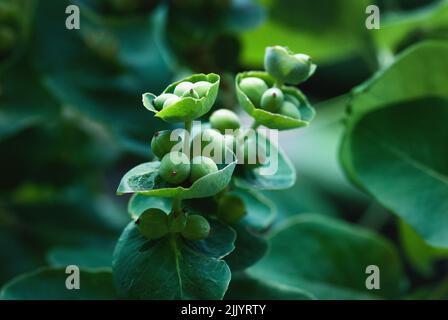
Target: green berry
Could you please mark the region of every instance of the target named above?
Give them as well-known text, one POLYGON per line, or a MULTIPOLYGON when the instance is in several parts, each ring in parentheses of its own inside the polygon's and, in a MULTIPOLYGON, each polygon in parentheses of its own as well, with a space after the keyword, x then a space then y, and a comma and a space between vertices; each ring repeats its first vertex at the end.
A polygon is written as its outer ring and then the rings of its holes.
POLYGON ((205 129, 194 137, 191 145, 192 151, 191 153, 195 156, 202 155, 213 158, 218 156, 217 152, 221 152, 221 156, 225 144, 224 140, 223 135, 214 129, 205 129))
POLYGON ((212 85, 210 82, 204 81, 200 81, 193 84, 193 87, 200 97, 204 97, 205 96, 212 85))
POLYGON ((184 229, 181 233, 183 237, 189 240, 201 240, 207 238, 210 232, 210 225, 208 221, 203 217, 199 215, 191 215, 188 216, 186 225, 184 229))
POLYGON ((254 105, 257 109, 260 105, 261 98, 264 93, 268 88, 265 82, 261 79, 254 77, 249 77, 241 80, 239 85, 240 89, 244 92, 249 99, 254 105))
POLYGON ((154 209, 149 209, 142 213, 142 215, 137 219, 136 223, 141 234, 150 240, 154 239, 158 239, 164 236, 168 233, 168 217, 166 213, 159 209, 152 208, 154 209))
POLYGON ((198 99, 199 97, 198 93, 192 88, 188 90, 184 92, 185 93, 181 96, 184 98, 185 97, 189 97, 193 98, 198 99))
POLYGON ((238 116, 232 111, 227 109, 219 109, 214 112, 210 117, 210 121, 211 127, 219 131, 223 134, 224 134, 226 129, 228 129, 235 130, 240 128, 240 120, 238 116))
MULTIPOLYGON (((166 130, 162 131, 156 132, 151 141, 151 149, 154 155, 161 159, 168 153, 171 152, 172 148, 180 142, 182 141, 182 139, 179 135, 176 140, 171 140, 172 131, 170 130, 166 130)), ((174 136, 173 139, 175 138, 174 136)))
POLYGON ((300 111, 298 110, 297 106, 292 103, 288 101, 285 101, 279 111, 280 114, 299 120, 301 117, 300 111))
POLYGON ((190 162, 188 158, 184 153, 178 152, 170 152, 163 157, 159 168, 159 174, 162 178, 164 180, 174 185, 178 185, 185 181, 189 177, 190 173, 190 162))
POLYGON ((157 110, 161 110, 164 106, 164 104, 168 99, 173 98, 177 98, 177 96, 173 94, 169 93, 164 93, 155 98, 153 102, 154 105, 157 110))
POLYGON ((184 81, 176 85, 176 86, 173 93, 179 97, 180 97, 187 91, 193 88, 193 83, 188 81, 184 81))
POLYGON ((217 214, 219 219, 229 224, 234 224, 238 222, 246 213, 245 206, 241 198, 233 194, 226 194, 220 198, 218 203, 217 214))
POLYGON ((284 47, 278 46, 275 46, 266 48, 264 63, 266 71, 273 77, 281 82, 293 84, 298 84, 308 79, 314 72, 316 67, 311 61, 310 57, 304 54, 294 54, 284 47))
POLYGON ((164 109, 176 103, 181 100, 181 98, 177 96, 172 96, 174 97, 170 97, 164 102, 163 106, 163 110, 164 109))
POLYGON ((292 103, 298 107, 300 106, 300 102, 295 96, 290 94, 286 94, 284 97, 284 100, 292 103))
POLYGON ((194 182, 199 179, 205 176, 218 171, 218 167, 217 166, 213 160, 207 157, 201 156, 197 156, 192 159, 191 163, 191 167, 190 182, 194 182))
POLYGON ((270 88, 264 93, 261 99, 261 108, 266 110, 270 112, 277 112, 283 104, 284 98, 283 94, 281 90, 277 88, 270 88))

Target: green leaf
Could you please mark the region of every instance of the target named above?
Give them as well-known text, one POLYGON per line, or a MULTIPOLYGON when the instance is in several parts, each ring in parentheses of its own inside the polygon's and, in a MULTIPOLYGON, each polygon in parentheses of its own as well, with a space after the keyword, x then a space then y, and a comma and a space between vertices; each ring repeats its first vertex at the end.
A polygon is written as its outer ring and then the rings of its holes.
POLYGON ((128 212, 133 220, 135 220, 145 211, 152 208, 160 209, 166 213, 170 213, 172 206, 172 199, 160 197, 147 196, 140 194, 133 194, 128 204, 128 212))
POLYGON ((248 270, 249 274, 260 279, 305 290, 320 299, 361 299, 374 298, 380 296, 392 298, 398 296, 403 278, 403 272, 399 257, 393 246, 383 238, 369 231, 319 215, 303 214, 287 221, 270 236, 270 251, 261 261, 248 270), (381 289, 371 291, 367 289, 365 283, 368 276, 365 271, 368 265, 377 265, 380 270, 381 289))
POLYGON ((123 297, 138 299, 221 299, 227 289, 231 276, 229 268, 222 258, 231 252, 234 248, 235 232, 221 224, 209 220, 212 227, 209 238, 199 241, 188 241, 179 236, 173 235, 154 241, 149 241, 141 235, 133 222, 128 225, 119 239, 114 253, 113 266, 114 280, 119 293, 123 297))
POLYGON ((232 300, 311 300, 315 299, 311 294, 303 290, 286 285, 268 282, 262 279, 259 279, 244 275, 240 275, 233 279, 230 284, 228 292, 226 294, 225 299, 232 300))
POLYGON ((219 165, 220 169, 216 172, 205 176, 197 180, 189 187, 178 186, 174 187, 165 182, 158 174, 158 169, 161 162, 155 162, 143 163, 132 169, 123 177, 117 190, 117 194, 132 193, 139 193, 147 196, 170 197, 176 197, 182 199, 202 198, 214 195, 221 191, 229 184, 236 164, 236 161, 224 166, 219 165))
POLYGON ((410 225, 429 243, 434 246, 447 247, 448 207, 448 150, 446 146, 447 135, 446 124, 448 120, 448 45, 441 43, 426 43, 414 47, 401 55, 392 66, 378 74, 371 80, 354 90, 346 130, 340 151, 341 162, 348 177, 357 185, 371 195, 384 206, 402 218, 410 225))
POLYGON ((440 39, 448 39, 447 33, 448 23, 448 2, 444 1, 440 1, 428 6, 410 12, 396 13, 390 14, 382 17, 381 26, 381 31, 372 33, 377 45, 381 48, 386 48, 391 50, 395 50, 407 40, 412 40, 414 36, 417 39, 425 38, 440 39))
POLYGON ((143 104, 148 110, 154 112, 155 116, 169 123, 174 123, 190 121, 197 119, 207 113, 212 107, 215 102, 219 89, 220 77, 216 74, 211 73, 209 74, 196 74, 170 84, 162 93, 173 93, 176 86, 178 84, 185 81, 193 82, 206 81, 212 84, 206 95, 203 97, 198 99, 190 97, 181 98, 181 100, 173 104, 158 111, 153 104, 153 100, 157 97, 154 94, 148 93, 143 94, 142 98, 143 104))
POLYGON ((305 127, 309 125, 314 116, 315 112, 313 108, 309 103, 306 97, 297 88, 282 86, 282 92, 292 95, 298 99, 300 103, 299 110, 301 114, 301 119, 299 120, 277 113, 273 113, 260 108, 256 108, 247 96, 240 88, 239 84, 242 79, 249 77, 258 77, 265 81, 269 88, 274 85, 274 79, 265 72, 253 71, 238 73, 235 81, 236 91, 238 100, 240 104, 248 114, 256 120, 260 124, 272 129, 284 130, 305 127))
POLYGON ((0 299, 3 300, 110 300, 116 298, 115 290, 113 284, 111 272, 106 270, 99 270, 95 271, 84 269, 80 269, 80 289, 69 290, 66 286, 66 280, 70 275, 65 272, 65 268, 42 268, 42 269, 16 277, 5 285, 0 292, 0 299))
POLYGON ((428 277, 433 275, 434 271, 434 264, 437 260, 444 259, 448 259, 448 249, 442 249, 429 246, 416 232, 416 231, 402 220, 400 220, 399 227, 400 242, 410 263, 423 275, 428 277))
POLYGON ((96 268, 111 268, 112 256, 112 250, 108 248, 81 247, 73 248, 58 247, 50 250, 47 254, 47 260, 50 266, 59 268, 66 267, 69 265, 75 265, 81 268, 87 268, 91 269, 96 268))
MULTIPOLYGON (((243 166, 242 170, 238 172, 234 179, 235 186, 245 189, 252 189, 254 188, 264 190, 268 189, 273 190, 286 189, 291 187, 295 184, 296 178, 296 172, 294 167, 282 150, 267 138, 263 137, 261 140, 266 142, 266 158, 269 161, 254 169, 248 166, 243 166), (273 169, 275 172, 271 173, 273 169)), ((261 132, 256 132, 257 136, 261 135, 261 132)))
POLYGON ((243 221, 231 227, 236 231, 235 250, 231 254, 227 256, 225 260, 228 264, 232 272, 243 270, 251 266, 261 259, 266 253, 268 248, 268 244, 265 238, 252 231, 243 221))
POLYGON ((251 228, 258 230, 265 230, 273 223, 276 216, 277 212, 275 205, 268 199, 256 190, 245 189, 239 188, 236 186, 232 188, 232 192, 237 195, 241 198, 245 206, 246 214, 242 219, 243 223, 251 228))

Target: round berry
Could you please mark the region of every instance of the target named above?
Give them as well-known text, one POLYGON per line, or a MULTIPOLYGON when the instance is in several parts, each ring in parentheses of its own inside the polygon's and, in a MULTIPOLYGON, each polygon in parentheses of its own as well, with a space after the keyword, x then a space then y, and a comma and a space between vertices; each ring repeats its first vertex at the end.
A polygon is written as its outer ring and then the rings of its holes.
POLYGON ((179 97, 174 95, 173 97, 169 97, 164 103, 163 105, 163 109, 164 109, 176 103, 182 99, 179 97))
POLYGON ((199 97, 205 97, 209 90, 212 85, 210 82, 204 81, 200 81, 193 84, 193 86, 194 90, 198 93, 199 97))
POLYGON ((284 96, 281 90, 277 88, 270 88, 264 93, 261 99, 261 108, 266 110, 270 112, 277 112, 280 108, 282 105, 284 100, 284 96))
POLYGON ((254 77, 249 77, 241 80, 239 85, 240 89, 244 92, 249 99, 254 105, 255 107, 259 107, 260 105, 261 98, 264 93, 268 88, 266 84, 262 79, 254 77))
MULTIPOLYGON (((185 214, 182 214, 172 218, 169 227, 169 231, 172 233, 180 233, 185 228, 187 220, 187 218, 185 214)), ((170 214, 173 215, 173 214, 174 213, 170 214)))
POLYGON ((285 101, 279 111, 280 114, 299 120, 301 117, 300 111, 298 109, 296 105, 288 101, 285 101))
POLYGON ((295 96, 290 94, 286 94, 284 97, 284 100, 292 103, 298 107, 300 106, 300 102, 295 96))
POLYGON ((190 173, 190 162, 188 158, 184 153, 178 152, 170 152, 163 157, 159 168, 159 174, 162 178, 164 180, 174 185, 178 185, 185 181, 189 177, 190 173))
POLYGON ((210 117, 210 121, 211 127, 219 131, 223 134, 224 134, 226 129, 228 129, 235 130, 240 128, 240 120, 238 116, 232 111, 227 109, 219 109, 214 112, 210 117))
POLYGON ((186 97, 190 97, 193 98, 198 99, 199 97, 198 93, 192 88, 190 89, 185 91, 183 95, 182 94, 182 98, 186 97))
POLYGON ((213 160, 207 157, 201 156, 197 156, 192 159, 191 163, 191 167, 190 182, 194 182, 199 179, 205 176, 218 171, 218 167, 217 166, 213 160))
POLYGON ((169 130, 160 131, 155 133, 151 141, 151 149, 154 155, 161 159, 168 153, 171 152, 172 148, 176 145, 182 141, 182 137, 178 136, 171 135, 173 131, 169 130))
POLYGON ((192 151, 191 153, 195 156, 201 155, 214 158, 215 157, 219 157, 219 151, 223 156, 222 151, 224 148, 225 143, 224 140, 223 135, 214 129, 205 129, 194 137, 191 145, 192 151))
POLYGON ((161 110, 163 107, 165 102, 169 99, 175 97, 173 98, 177 98, 177 96, 173 94, 169 93, 164 93, 155 98, 153 102, 154 105, 157 110, 161 110))
POLYGON ((142 213, 136 222, 139 230, 142 235, 151 240, 154 239, 158 239, 164 236, 168 233, 168 217, 166 213, 159 209, 152 208, 154 209, 149 209, 142 213))
POLYGON ((187 222, 185 227, 181 233, 183 237, 189 240, 201 240, 207 238, 210 232, 210 225, 208 221, 203 217, 199 215, 191 215, 187 217, 187 222))
POLYGON ((176 85, 176 86, 173 93, 178 96, 180 97, 181 96, 187 91, 193 88, 193 83, 188 81, 184 81, 176 85))
POLYGON ((229 224, 233 224, 238 222, 246 213, 245 206, 241 198, 233 194, 226 194, 220 198, 218 204, 217 214, 220 219, 221 220, 229 224))

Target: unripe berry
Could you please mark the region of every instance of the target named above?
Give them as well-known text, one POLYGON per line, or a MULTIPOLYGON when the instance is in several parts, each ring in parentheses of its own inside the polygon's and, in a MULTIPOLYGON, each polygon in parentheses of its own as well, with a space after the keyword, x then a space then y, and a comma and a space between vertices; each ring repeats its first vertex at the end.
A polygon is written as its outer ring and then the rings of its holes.
POLYGON ((164 106, 164 103, 169 99, 174 97, 175 98, 179 98, 175 95, 170 93, 164 93, 166 94, 162 94, 155 98, 153 102, 154 105, 157 110, 161 110, 164 106))
POLYGON ((207 238, 210 232, 210 225, 208 221, 203 217, 199 215, 191 215, 188 216, 186 225, 184 229, 181 233, 183 237, 189 240, 201 240, 207 238))
POLYGON ((177 96, 172 96, 174 97, 170 97, 164 102, 163 106, 163 110, 164 109, 176 103, 181 100, 181 98, 177 96))
POLYGON ((221 156, 223 155, 222 150, 224 150, 224 146, 225 144, 223 136, 217 130, 213 129, 206 129, 199 133, 193 138, 191 146, 192 150, 191 154, 195 156, 202 155, 209 157, 213 157, 218 156, 218 152, 221 152, 221 156))
MULTIPOLYGON (((181 214, 176 217, 172 217, 169 227, 169 231, 172 233, 180 233, 185 228, 187 220, 187 218, 185 214, 181 214)), ((170 214, 173 215, 173 214, 174 213, 170 214)))
POLYGON ((279 111, 280 114, 299 120, 301 117, 300 111, 298 109, 296 105, 288 101, 285 101, 279 111))
POLYGON ((212 85, 210 82, 204 81, 200 81, 193 84, 193 86, 194 90, 197 92, 200 98, 205 96, 212 85))
POLYGON ((290 94, 286 94, 284 97, 284 100, 292 103, 298 107, 300 106, 300 101, 294 96, 290 94))
POLYGON ((228 224, 232 224, 236 223, 246 214, 246 210, 243 202, 241 198, 235 195, 231 194, 226 194, 220 198, 218 204, 217 214, 220 219, 228 224))
POLYGON ((190 182, 194 182, 199 179, 209 174, 214 173, 218 171, 218 167, 217 166, 213 160, 207 157, 201 156, 197 156, 192 159, 191 163, 191 167, 190 182))
POLYGON ((193 98, 198 99, 199 97, 198 93, 192 88, 184 92, 184 95, 183 93, 182 98, 186 97, 190 97, 193 98))
POLYGON ((170 152, 164 156, 161 162, 159 169, 159 175, 166 181, 174 185, 178 185, 185 181, 189 177, 190 173, 190 162, 188 158, 184 153, 178 152, 170 152))
POLYGON ((214 112, 210 117, 210 121, 211 127, 219 131, 223 134, 224 134, 226 129, 230 129, 235 130, 240 128, 240 120, 238 116, 232 111, 227 109, 219 109, 214 112))
POLYGON ((284 96, 281 90, 277 88, 270 88, 264 93, 261 99, 261 108, 266 110, 270 112, 277 112, 280 108, 282 105, 284 100, 284 96))
POLYGON ((142 215, 137 219, 136 223, 141 234, 150 240, 154 239, 158 239, 164 236, 168 233, 168 217, 166 213, 159 209, 152 208, 154 209, 149 209, 142 213, 142 215))
POLYGON ((176 86, 173 93, 178 96, 180 97, 187 91, 193 88, 193 83, 188 81, 184 81, 176 85, 176 86))
POLYGON ((244 165, 255 168, 265 163, 266 161, 266 152, 265 148, 261 144, 257 143, 257 138, 253 137, 245 138, 243 145, 244 159, 244 165))
POLYGON ((173 136, 172 138, 172 130, 165 130, 161 131, 155 133, 151 141, 151 149, 154 155, 161 159, 168 153, 171 152, 172 148, 180 142, 182 141, 182 137, 178 136, 177 137, 173 136), (171 138, 176 139, 171 141, 171 138))
POLYGON ((264 93, 268 88, 266 84, 262 79, 254 77, 249 77, 241 80, 239 85, 240 89, 244 92, 249 99, 254 105, 257 109, 260 105, 261 98, 264 93))

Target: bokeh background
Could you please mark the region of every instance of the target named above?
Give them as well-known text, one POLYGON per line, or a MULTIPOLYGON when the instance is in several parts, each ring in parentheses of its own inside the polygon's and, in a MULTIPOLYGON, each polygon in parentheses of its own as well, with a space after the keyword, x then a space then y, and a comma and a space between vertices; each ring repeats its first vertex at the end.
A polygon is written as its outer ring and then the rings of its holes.
POLYGON ((448 40, 448 2, 433 0, 319 0, 307 1, 285 0, 174 0, 170 1, 130 0, 0 0, 0 286, 13 277, 46 264, 52 252, 65 248, 97 248, 110 253, 119 235, 129 219, 126 211, 127 197, 116 197, 115 191, 122 174, 132 167, 152 158, 149 143, 153 133, 167 125, 153 117, 141 104, 141 93, 146 92, 160 93, 170 82, 192 73, 213 72, 222 74, 222 84, 216 107, 226 107, 242 112, 237 105, 234 92, 234 76, 238 71, 262 69, 264 48, 269 45, 285 45, 293 51, 309 54, 318 66, 316 74, 301 87, 315 106, 318 116, 309 128, 280 133, 280 143, 293 162, 298 172, 297 185, 290 190, 264 192, 278 205, 278 221, 300 213, 315 212, 336 217, 377 231, 397 243, 414 286, 433 286, 442 278, 448 265, 441 254, 420 268, 410 267, 411 259, 402 243, 401 230, 397 228, 393 215, 352 186, 344 175, 338 160, 338 150, 342 132, 346 98, 349 92, 391 61, 393 57, 415 43, 429 39, 448 40), (364 26, 367 4, 377 4, 381 10, 381 30, 367 30, 364 26), (67 30, 65 8, 70 4, 79 5, 81 13, 81 30, 67 30))

